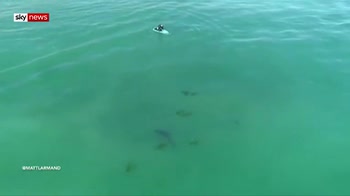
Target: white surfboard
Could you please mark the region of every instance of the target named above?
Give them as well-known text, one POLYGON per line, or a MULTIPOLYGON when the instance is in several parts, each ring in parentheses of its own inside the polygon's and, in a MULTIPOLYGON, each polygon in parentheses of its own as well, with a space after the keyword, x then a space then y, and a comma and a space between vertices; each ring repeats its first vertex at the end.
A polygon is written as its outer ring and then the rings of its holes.
POLYGON ((155 32, 163 34, 171 34, 166 30, 164 29, 161 31, 156 30, 156 27, 154 27, 153 30, 155 32))

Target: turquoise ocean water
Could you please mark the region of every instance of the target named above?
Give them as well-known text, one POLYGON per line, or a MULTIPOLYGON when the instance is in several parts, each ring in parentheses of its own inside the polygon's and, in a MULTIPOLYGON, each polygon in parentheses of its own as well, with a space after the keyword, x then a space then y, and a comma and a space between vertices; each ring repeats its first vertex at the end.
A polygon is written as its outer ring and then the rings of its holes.
POLYGON ((329 1, 317 0, 302 1, 268 0, 206 0, 200 1, 136 0, 46 1, 2 0, 0 8, 0 143, 0 195, 22 194, 63 195, 73 194, 110 195, 271 195, 312 194, 321 195, 350 194, 350 122, 350 58, 350 2, 346 0, 329 1), (13 13, 50 12, 50 23, 13 23, 13 13), (61 165, 61 171, 22 171, 21 167, 27 165, 61 165), (152 28, 162 22, 171 34, 167 36, 152 32, 152 28), (175 145, 167 145, 166 141, 154 129, 161 129, 170 133, 175 145))

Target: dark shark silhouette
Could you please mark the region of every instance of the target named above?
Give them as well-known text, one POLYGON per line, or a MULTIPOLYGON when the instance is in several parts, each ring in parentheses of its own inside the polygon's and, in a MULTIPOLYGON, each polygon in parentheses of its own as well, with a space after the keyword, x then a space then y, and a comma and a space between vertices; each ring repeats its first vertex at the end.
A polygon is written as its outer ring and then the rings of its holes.
POLYGON ((175 145, 175 143, 170 132, 162 129, 157 129, 156 128, 155 133, 165 139, 169 144, 174 145, 175 145))

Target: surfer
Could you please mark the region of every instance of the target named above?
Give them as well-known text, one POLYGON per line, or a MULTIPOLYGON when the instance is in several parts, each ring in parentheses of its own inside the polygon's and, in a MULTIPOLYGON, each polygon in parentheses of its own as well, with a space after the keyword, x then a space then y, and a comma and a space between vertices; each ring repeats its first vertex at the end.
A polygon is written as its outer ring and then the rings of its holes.
POLYGON ((162 31, 164 28, 165 27, 161 24, 159 24, 155 29, 155 30, 160 31, 162 31))

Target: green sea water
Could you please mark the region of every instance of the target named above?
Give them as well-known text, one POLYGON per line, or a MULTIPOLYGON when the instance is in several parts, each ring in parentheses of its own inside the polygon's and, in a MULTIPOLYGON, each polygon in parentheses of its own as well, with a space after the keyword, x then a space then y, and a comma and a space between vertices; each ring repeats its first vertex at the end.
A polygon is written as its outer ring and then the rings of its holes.
POLYGON ((0 195, 253 195, 350 195, 350 171, 350 58, 350 2, 346 0, 325 1, 321 0, 297 1, 273 0, 205 0, 201 1, 139 0, 43 1, 1 0, 0 19, 0 195), (50 23, 13 23, 13 13, 50 12, 50 23), (22 171, 22 166, 61 166, 61 171, 22 171), (176 145, 167 145, 165 138, 155 132, 156 128, 167 131, 176 145), (161 22, 171 35, 155 34, 151 29, 161 22))

